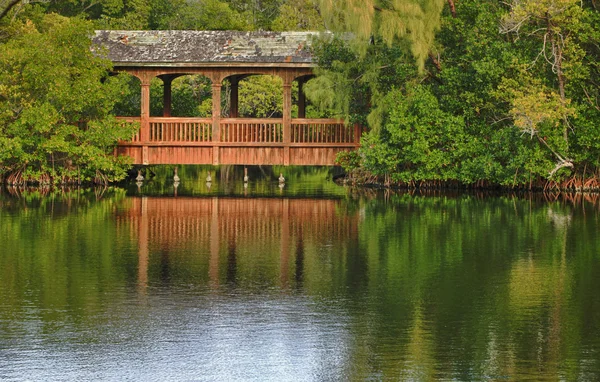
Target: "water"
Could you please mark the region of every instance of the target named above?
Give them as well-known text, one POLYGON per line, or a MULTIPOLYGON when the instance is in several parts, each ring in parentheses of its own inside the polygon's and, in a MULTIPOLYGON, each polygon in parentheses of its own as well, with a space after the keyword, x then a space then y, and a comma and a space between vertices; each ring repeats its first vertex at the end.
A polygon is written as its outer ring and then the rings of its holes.
POLYGON ((299 177, 282 189, 271 180, 246 188, 216 183, 202 194, 203 181, 174 197, 175 188, 163 183, 164 195, 152 184, 98 194, 77 192, 49 197, 0 194, 0 380, 218 381, 241 380, 280 381, 390 380, 597 380, 600 375, 600 208, 596 200, 546 201, 514 196, 443 195, 424 196, 395 193, 358 194, 326 182, 327 171, 322 171, 324 186, 312 187, 315 179, 299 177))

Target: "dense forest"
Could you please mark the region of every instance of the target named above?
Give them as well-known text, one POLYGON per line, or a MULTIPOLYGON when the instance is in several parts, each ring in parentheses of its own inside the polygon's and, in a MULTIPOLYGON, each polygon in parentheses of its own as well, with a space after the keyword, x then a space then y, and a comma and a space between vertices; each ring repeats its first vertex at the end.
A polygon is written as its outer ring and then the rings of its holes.
MULTIPOLYGON (((107 76, 112 64, 90 53, 90 37, 94 29, 297 30, 333 30, 339 38, 325 38, 313 44, 318 63, 317 76, 304 87, 311 105, 308 116, 341 116, 368 127, 360 151, 340 156, 339 161, 355 180, 409 186, 470 185, 533 188, 599 189, 600 181, 600 3, 595 0, 511 0, 504 2, 486 0, 16 0, 0 0, 0 177, 11 183, 107 182, 122 179, 129 165, 126 158, 116 158, 111 154, 117 140, 129 138, 137 127, 117 121, 113 116, 135 110, 140 97, 128 76, 107 76)), ((281 88, 272 77, 258 76, 240 82, 240 113, 249 116, 274 116, 281 110, 281 88)), ((184 100, 173 115, 203 116, 210 111, 210 84, 199 76, 187 76, 173 86, 174 95, 184 100)), ((159 99, 153 99, 153 109, 160 109, 159 99)))

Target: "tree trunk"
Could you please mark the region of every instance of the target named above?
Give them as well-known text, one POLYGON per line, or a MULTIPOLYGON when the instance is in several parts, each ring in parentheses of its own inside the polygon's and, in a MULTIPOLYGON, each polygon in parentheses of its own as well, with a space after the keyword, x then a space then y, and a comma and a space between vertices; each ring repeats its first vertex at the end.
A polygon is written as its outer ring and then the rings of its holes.
POLYGON ((448 0, 448 2, 450 9, 451 14, 453 18, 456 18, 456 9, 454 0, 448 0))
MULTIPOLYGON (((553 52, 555 56, 555 64, 558 83, 559 93, 561 100, 562 105, 566 106, 565 80, 564 74, 562 68, 562 48, 559 41, 557 41, 555 34, 551 31, 551 40, 553 52)), ((564 118, 564 126, 563 137, 568 146, 568 121, 566 115, 564 118)))

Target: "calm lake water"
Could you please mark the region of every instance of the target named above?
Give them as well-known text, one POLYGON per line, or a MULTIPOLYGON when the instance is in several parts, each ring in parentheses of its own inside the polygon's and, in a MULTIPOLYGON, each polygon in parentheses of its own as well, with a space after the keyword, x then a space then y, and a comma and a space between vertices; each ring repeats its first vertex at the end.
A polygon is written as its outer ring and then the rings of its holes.
POLYGON ((248 188, 242 186, 239 168, 226 175, 213 173, 214 183, 208 189, 203 171, 189 170, 177 190, 164 174, 144 185, 98 192, 74 192, 44 197, 31 193, 14 196, 3 190, 0 202, 0 380, 214 381, 247 380, 267 381, 430 380, 573 380, 592 381, 600 379, 600 205, 593 197, 572 200, 466 194, 415 195, 378 192, 357 193, 335 185, 328 170, 289 173, 285 187, 279 188, 275 174, 253 172, 248 188))

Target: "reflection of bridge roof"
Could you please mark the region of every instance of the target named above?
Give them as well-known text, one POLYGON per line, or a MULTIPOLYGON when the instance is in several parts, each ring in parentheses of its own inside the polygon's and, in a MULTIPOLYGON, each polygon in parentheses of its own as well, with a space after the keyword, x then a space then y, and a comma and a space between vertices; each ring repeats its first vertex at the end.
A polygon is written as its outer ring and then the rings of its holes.
POLYGON ((251 32, 229 31, 183 31, 179 30, 159 31, 115 31, 101 30, 95 32, 94 44, 106 47, 108 51, 108 58, 117 66, 185 66, 197 64, 204 66, 270 65, 285 66, 289 64, 312 65, 312 58, 310 47, 312 38, 317 36, 317 32, 251 32))

